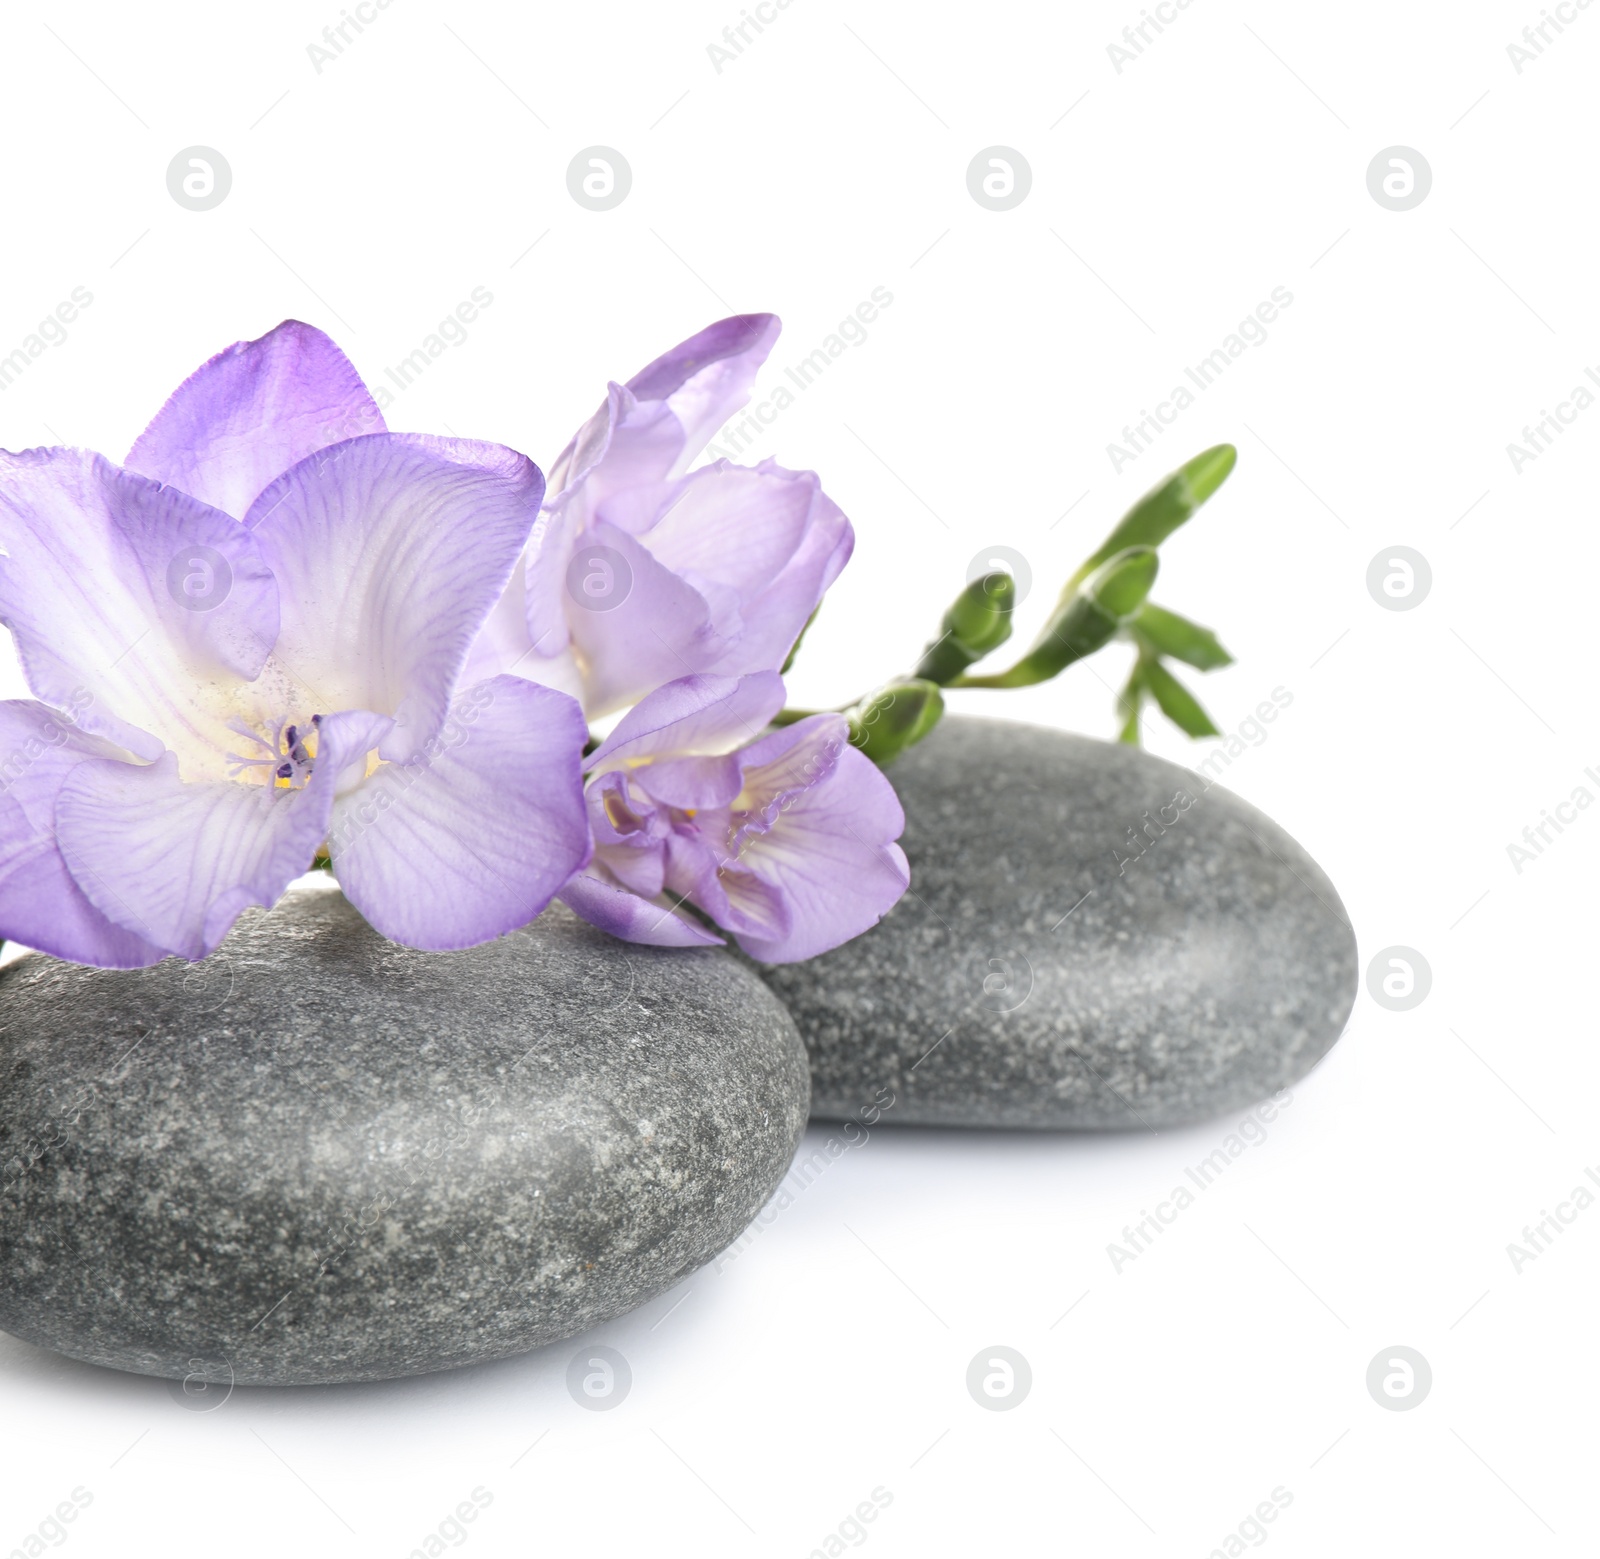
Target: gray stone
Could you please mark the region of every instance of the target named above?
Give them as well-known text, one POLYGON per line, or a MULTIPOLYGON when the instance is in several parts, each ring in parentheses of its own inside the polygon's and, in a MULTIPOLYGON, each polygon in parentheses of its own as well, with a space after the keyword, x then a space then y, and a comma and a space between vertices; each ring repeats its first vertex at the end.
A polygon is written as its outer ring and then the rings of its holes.
POLYGON ((876 929, 808 963, 762 970, 792 1012, 812 1055, 814 1117, 839 1120, 893 1096, 885 1122, 968 1126, 1130 1128, 1192 1122, 1249 1104, 1302 1077, 1339 1037, 1357 993, 1356 940, 1334 887, 1301 847, 1272 821, 1204 776, 1128 747, 1011 723, 950 717, 888 771, 905 806, 912 889, 876 929))
POLYGON ((496 1359, 568 1337, 641 1305, 717 1254, 742 1232, 787 1170, 808 1112, 805 1052, 782 1006, 739 961, 720 951, 668 951, 617 944, 555 905, 528 928, 466 953, 423 954, 386 943, 334 889, 296 888, 273 913, 248 912, 212 959, 129 972, 91 971, 30 954, 0 971, 0 1330, 94 1364, 181 1379, 204 1400, 205 1382, 304 1383, 381 1379, 496 1359))

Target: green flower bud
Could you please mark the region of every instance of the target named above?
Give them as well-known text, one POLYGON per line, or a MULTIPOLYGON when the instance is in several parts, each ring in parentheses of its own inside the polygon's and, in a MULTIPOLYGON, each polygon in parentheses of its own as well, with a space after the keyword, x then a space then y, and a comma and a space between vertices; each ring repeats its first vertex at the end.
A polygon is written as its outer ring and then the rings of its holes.
POLYGON ((1002 570, 984 574, 966 587, 943 616, 940 637, 927 646, 913 676, 946 685, 1009 638, 1012 631, 1011 614, 1016 602, 1016 586, 1013 577, 1002 570))
POLYGON ((1008 671, 991 677, 963 677, 961 686, 1014 687, 1031 685, 1052 678, 1069 665, 1102 648, 1139 612, 1160 567, 1154 548, 1134 546, 1106 561, 1085 581, 1081 589, 1058 606, 1028 654, 1008 671))
POLYGON ((1141 611, 1158 572, 1159 562, 1157 552, 1151 546, 1134 546, 1124 550, 1103 564, 1082 585, 1082 596, 1094 603, 1102 612, 1116 620, 1118 627, 1136 617, 1141 611))
POLYGON ((1109 558, 1132 546, 1157 546, 1190 517, 1206 499, 1212 495, 1232 471, 1237 459, 1236 447, 1222 443, 1195 456, 1142 497, 1125 516, 1097 551, 1082 565, 1067 586, 1066 595, 1109 558))
POLYGON ((911 679, 891 683, 859 703, 848 715, 851 743, 882 767, 902 751, 928 734, 942 717, 944 706, 942 692, 937 683, 924 679, 911 679))

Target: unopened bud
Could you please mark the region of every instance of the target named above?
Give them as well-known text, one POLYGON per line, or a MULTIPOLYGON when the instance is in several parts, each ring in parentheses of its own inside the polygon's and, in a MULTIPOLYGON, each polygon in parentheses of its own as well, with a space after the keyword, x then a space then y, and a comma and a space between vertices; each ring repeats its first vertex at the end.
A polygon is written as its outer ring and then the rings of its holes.
POLYGON ((1229 443, 1209 448, 1191 459, 1137 501, 1093 555, 1087 559, 1069 583, 1067 594, 1104 562, 1130 546, 1157 546, 1181 525, 1218 489, 1237 463, 1237 449, 1229 443))
POLYGON ((889 684, 857 705, 848 715, 851 743, 882 767, 907 747, 920 740, 932 730, 943 714, 943 693, 936 683, 925 679, 910 679, 889 684))
POLYGON ((1055 611, 1030 652, 1010 670, 994 678, 972 679, 965 685, 1012 687, 1031 685, 1052 678, 1070 664, 1102 648, 1140 611, 1158 573, 1159 561, 1153 547, 1131 547, 1103 563, 1055 611))
POLYGON ((1009 638, 1012 631, 1011 615, 1016 601, 1016 584, 1011 574, 994 570, 970 582, 943 616, 940 638, 927 646, 914 674, 916 678, 946 685, 1009 638))

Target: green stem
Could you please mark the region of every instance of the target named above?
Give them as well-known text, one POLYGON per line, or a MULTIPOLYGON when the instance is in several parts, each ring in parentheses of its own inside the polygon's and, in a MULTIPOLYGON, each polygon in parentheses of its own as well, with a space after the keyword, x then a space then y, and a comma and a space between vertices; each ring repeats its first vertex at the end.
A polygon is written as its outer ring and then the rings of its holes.
POLYGON ((1031 674, 1025 662, 1020 662, 1005 672, 986 675, 966 675, 959 677, 948 685, 955 688, 975 688, 1004 689, 1035 685, 1041 679, 1031 674))

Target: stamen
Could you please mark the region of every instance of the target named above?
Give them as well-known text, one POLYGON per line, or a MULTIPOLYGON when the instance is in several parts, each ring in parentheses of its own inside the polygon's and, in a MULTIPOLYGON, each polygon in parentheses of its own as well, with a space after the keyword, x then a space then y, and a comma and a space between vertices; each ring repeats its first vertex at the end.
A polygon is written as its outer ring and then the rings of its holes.
MULTIPOLYGON (((269 751, 275 751, 267 740, 238 717, 234 715, 226 723, 226 728, 244 737, 269 751)), ((240 759, 241 762, 256 761, 240 759)), ((227 754, 231 758, 235 755, 227 754)))
POLYGON ((629 833, 639 831, 644 825, 643 820, 630 806, 622 794, 613 789, 606 793, 603 800, 603 807, 609 822, 620 833, 629 833))
MULTIPOLYGON (((309 781, 315 766, 315 756, 309 744, 314 732, 281 718, 271 724, 272 740, 266 738, 236 717, 227 722, 229 728, 244 736, 264 750, 266 757, 249 757, 232 751, 224 754, 230 766, 228 776, 237 780, 250 769, 265 768, 270 771, 270 782, 275 785, 292 787, 309 781)), ((314 714, 311 725, 320 732, 321 716, 314 714)))

